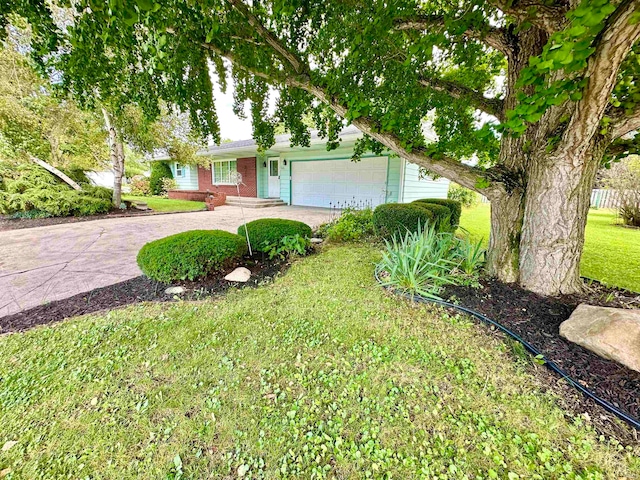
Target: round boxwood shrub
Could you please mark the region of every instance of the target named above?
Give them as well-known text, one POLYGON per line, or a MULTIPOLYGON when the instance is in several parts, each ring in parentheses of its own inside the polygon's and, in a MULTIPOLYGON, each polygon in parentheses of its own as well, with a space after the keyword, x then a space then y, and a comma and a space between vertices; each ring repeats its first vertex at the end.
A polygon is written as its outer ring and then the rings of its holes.
POLYGON ((441 231, 447 230, 451 230, 452 227, 451 222, 451 211, 445 206, 433 203, 429 203, 423 200, 419 200, 413 202, 413 203, 429 210, 434 214, 434 218, 436 230, 441 231))
POLYGON ((447 199, 421 199, 417 202, 425 202, 433 204, 443 205, 449 209, 451 213, 451 219, 450 219, 452 227, 458 227, 460 219, 462 210, 462 206, 461 202, 455 200, 447 199))
POLYGON ((418 228, 423 228, 434 223, 435 219, 433 212, 415 203, 407 204, 389 203, 380 205, 374 210, 373 217, 373 222, 378 234, 386 238, 389 238, 397 234, 404 235, 407 231, 414 232, 418 231, 418 228))
MULTIPOLYGON (((266 244, 273 244, 279 242, 284 236, 294 236, 297 234, 303 238, 312 236, 312 229, 307 224, 298 221, 274 218, 266 218, 252 221, 246 224, 249 239, 253 251, 264 252, 266 244)), ((246 239, 245 225, 241 225, 238 230, 237 234, 246 239)))
POLYGON ((220 270, 242 257, 247 251, 246 241, 243 237, 222 230, 194 230, 181 233, 150 242, 143 246, 137 257, 138 266, 146 276, 154 280, 167 283, 178 280, 195 280, 220 270))
POLYGON ((151 162, 151 171, 149 179, 149 184, 152 195, 161 195, 163 192, 163 179, 166 178, 173 179, 173 174, 171 169, 168 163, 160 161, 151 162))

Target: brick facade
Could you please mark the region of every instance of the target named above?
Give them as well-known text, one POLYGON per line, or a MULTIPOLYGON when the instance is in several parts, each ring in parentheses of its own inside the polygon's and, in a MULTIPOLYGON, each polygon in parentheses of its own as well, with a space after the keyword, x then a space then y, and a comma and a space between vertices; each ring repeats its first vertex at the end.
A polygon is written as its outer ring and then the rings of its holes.
MULTIPOLYGON (((257 182, 256 157, 251 157, 247 158, 237 158, 237 170, 242 176, 242 181, 245 185, 240 185, 240 195, 243 197, 257 197, 257 182)), ((208 189, 211 192, 219 192, 224 193, 229 196, 237 196, 237 190, 235 185, 222 185, 216 186, 212 184, 212 173, 211 169, 206 169, 198 165, 198 190, 205 193, 208 189)))

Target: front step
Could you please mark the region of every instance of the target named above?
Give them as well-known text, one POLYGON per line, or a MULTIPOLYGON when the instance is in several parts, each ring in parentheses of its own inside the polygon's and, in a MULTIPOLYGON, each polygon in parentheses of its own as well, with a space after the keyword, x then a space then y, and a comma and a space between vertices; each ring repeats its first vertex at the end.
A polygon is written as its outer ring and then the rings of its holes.
POLYGON ((269 198, 265 199, 252 197, 247 197, 227 196, 225 205, 236 206, 241 206, 247 208, 263 208, 279 206, 286 205, 286 203, 280 199, 274 198, 269 198))

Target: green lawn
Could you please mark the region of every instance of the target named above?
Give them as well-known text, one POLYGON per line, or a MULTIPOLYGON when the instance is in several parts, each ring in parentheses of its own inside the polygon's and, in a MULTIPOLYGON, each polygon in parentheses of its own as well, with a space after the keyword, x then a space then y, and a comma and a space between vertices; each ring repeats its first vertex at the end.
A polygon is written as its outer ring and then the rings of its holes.
POLYGON ((514 355, 509 346, 464 318, 447 316, 438 310, 409 304, 386 295, 371 277, 378 250, 367 246, 334 247, 297 263, 273 284, 253 290, 233 291, 221 300, 136 306, 68 321, 58 325, 0 338, 0 443, 18 441, 12 448, 0 452, 0 470, 12 469, 8 478, 230 478, 555 478, 639 478, 640 451, 598 436, 579 418, 565 411, 535 369, 543 368, 514 355))
POLYGON ((152 210, 160 212, 198 211, 205 209, 205 203, 192 201, 170 199, 159 197, 131 196, 127 195, 122 198, 128 200, 135 200, 147 203, 147 204, 152 210))
MULTIPOLYGON (((597 210, 592 209, 589 214, 587 223, 585 244, 581 267, 581 274, 587 277, 595 279, 607 284, 640 292, 640 229, 630 229, 615 224, 616 218, 615 212, 608 210, 597 210)), ((468 209, 464 209, 461 219, 461 225, 471 233, 474 238, 478 239, 483 238, 488 242, 490 225, 490 209, 489 204, 482 204, 468 209)))

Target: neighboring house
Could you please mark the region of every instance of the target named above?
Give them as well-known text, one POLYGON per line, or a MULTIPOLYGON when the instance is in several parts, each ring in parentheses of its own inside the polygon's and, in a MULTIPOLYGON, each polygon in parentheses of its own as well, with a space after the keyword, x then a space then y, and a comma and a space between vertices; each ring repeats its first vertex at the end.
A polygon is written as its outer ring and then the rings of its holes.
MULTIPOLYGON (((355 141, 363 135, 356 127, 349 127, 341 132, 342 144, 335 150, 328 152, 325 145, 326 141, 313 132, 310 147, 290 147, 289 135, 277 136, 275 145, 265 152, 258 152, 257 146, 253 140, 235 141, 205 148, 197 154, 211 159, 211 168, 182 165, 172 162, 171 167, 179 189, 171 192, 169 197, 196 200, 202 200, 207 192, 223 192, 230 196, 236 196, 235 171, 241 174, 240 196, 245 197, 270 198, 281 199, 285 204, 321 207, 329 207, 352 202, 369 204, 373 206, 389 202, 409 202, 421 198, 446 198, 449 182, 445 179, 435 180, 421 177, 418 166, 392 155, 364 155, 359 162, 351 161, 355 141)), ((161 157, 154 160, 168 160, 161 157)))

